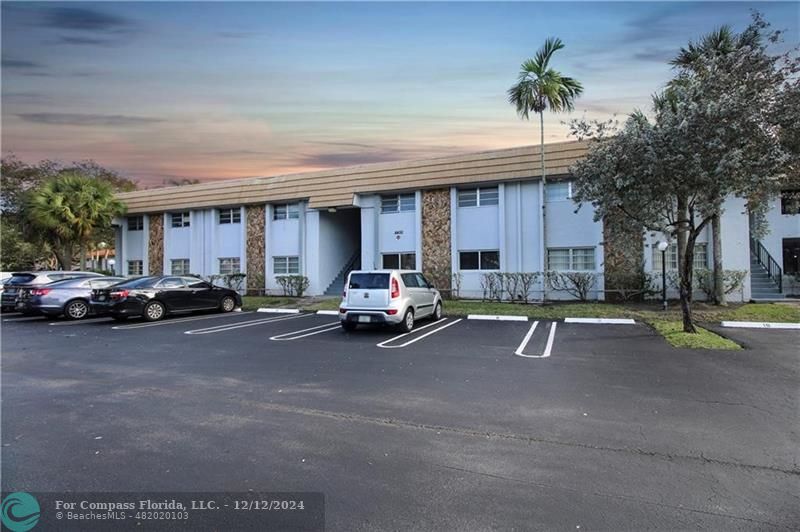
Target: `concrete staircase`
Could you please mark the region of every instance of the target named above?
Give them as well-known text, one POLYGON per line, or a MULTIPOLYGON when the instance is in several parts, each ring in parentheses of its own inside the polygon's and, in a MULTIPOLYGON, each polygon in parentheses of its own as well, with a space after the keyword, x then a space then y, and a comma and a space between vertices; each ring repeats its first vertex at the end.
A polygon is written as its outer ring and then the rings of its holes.
POLYGON ((341 295, 344 289, 344 284, 350 271, 360 268, 359 267, 361 252, 359 248, 340 271, 335 278, 327 288, 324 293, 327 296, 334 296, 341 295))
POLYGON ((777 284, 770 278, 767 271, 758 261, 755 256, 751 255, 750 259, 751 291, 751 299, 756 300, 765 301, 780 300, 786 298, 780 291, 777 284))

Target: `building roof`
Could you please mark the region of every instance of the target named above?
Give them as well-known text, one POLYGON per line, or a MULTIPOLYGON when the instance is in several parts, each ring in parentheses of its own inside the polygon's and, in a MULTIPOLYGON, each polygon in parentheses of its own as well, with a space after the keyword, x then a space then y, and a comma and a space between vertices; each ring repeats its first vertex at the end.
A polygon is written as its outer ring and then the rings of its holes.
MULTIPOLYGON (((427 159, 362 165, 311 172, 254 178, 228 180, 220 182, 142 190, 117 194, 120 199, 125 202, 130 214, 163 212, 173 210, 270 203, 285 201, 308 200, 311 208, 345 207, 354 205, 354 194, 400 191, 517 180, 536 179, 540 177, 540 146, 525 146, 514 148, 427 159)), ((589 144, 585 140, 545 144, 545 167, 548 176, 561 177, 568 175, 570 166, 586 155, 589 144)))

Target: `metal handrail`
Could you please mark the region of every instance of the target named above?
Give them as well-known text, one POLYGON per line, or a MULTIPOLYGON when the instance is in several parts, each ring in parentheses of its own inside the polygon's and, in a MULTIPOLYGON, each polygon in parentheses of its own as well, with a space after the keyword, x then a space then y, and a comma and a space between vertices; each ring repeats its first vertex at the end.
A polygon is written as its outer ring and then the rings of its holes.
POLYGON ((766 249, 761 242, 751 237, 750 240, 750 248, 751 254, 755 257, 757 261, 767 272, 768 277, 776 283, 780 292, 782 292, 782 270, 778 263, 773 258, 766 249))

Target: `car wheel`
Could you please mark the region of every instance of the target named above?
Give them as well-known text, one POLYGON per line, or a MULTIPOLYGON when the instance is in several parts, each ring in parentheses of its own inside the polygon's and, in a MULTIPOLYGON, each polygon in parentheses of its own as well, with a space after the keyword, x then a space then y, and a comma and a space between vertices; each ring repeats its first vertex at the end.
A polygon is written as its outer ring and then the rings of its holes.
POLYGON ((64 314, 67 319, 72 320, 78 320, 83 319, 89 314, 89 306, 86 301, 78 299, 69 302, 64 309, 64 314))
POLYGON ((225 313, 233 311, 235 307, 235 299, 230 296, 226 296, 221 299, 220 305, 220 311, 225 313))
POLYGON ((413 329, 414 323, 414 315, 413 310, 409 308, 406 312, 402 321, 399 327, 401 331, 405 332, 409 332, 413 329))
POLYGON ((166 313, 166 310, 163 304, 157 301, 152 301, 146 304, 144 309, 143 316, 146 321, 157 321, 163 318, 166 313))
POLYGON ((442 317, 442 303, 440 302, 436 304, 436 306, 434 312, 432 316, 433 320, 436 321, 440 320, 442 317))
POLYGON ((341 322, 341 326, 344 331, 351 332, 355 330, 357 326, 358 325, 354 322, 346 321, 342 320, 341 322))

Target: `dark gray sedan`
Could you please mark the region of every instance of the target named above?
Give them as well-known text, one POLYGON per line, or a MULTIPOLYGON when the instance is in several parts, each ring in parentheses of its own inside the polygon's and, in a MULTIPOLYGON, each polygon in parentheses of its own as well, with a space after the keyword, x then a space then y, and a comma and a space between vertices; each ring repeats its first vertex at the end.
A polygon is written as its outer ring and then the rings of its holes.
POLYGON ((93 290, 106 288, 126 280, 122 277, 105 277, 79 278, 58 281, 33 288, 24 289, 19 297, 18 306, 23 312, 40 313, 50 317, 54 317, 63 314, 67 319, 78 320, 86 318, 92 311, 89 301, 93 290))

